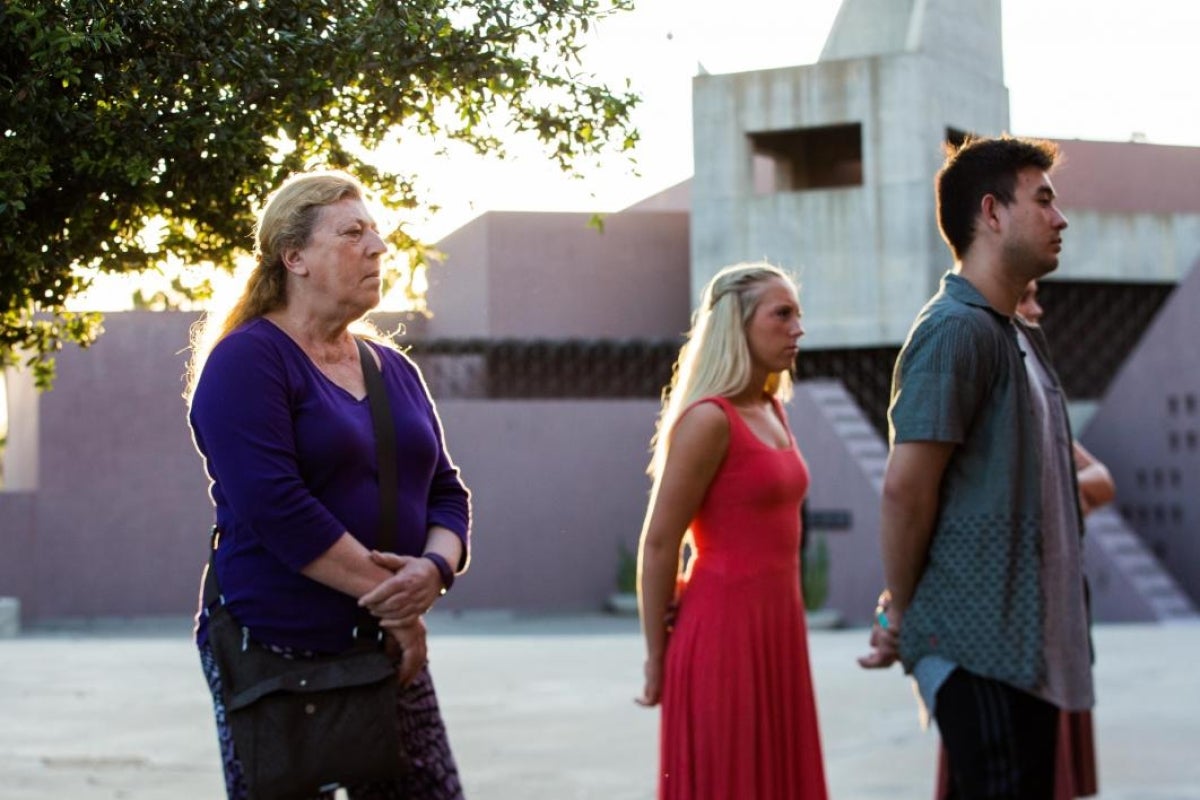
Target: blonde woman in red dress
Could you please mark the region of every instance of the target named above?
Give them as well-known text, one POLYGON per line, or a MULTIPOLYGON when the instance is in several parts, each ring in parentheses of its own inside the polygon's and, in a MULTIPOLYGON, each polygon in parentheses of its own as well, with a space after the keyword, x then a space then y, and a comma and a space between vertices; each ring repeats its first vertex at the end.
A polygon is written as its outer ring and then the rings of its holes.
POLYGON ((762 263, 731 266, 718 273, 705 289, 660 416, 650 470, 654 483, 639 550, 639 606, 647 650, 643 706, 661 705, 659 799, 670 800, 823 800, 827 797, 799 579, 800 507, 808 486, 808 470, 788 426, 781 402, 790 396, 790 375, 803 331, 796 287, 783 271, 762 263), (681 560, 685 535, 692 551, 685 570, 681 560))

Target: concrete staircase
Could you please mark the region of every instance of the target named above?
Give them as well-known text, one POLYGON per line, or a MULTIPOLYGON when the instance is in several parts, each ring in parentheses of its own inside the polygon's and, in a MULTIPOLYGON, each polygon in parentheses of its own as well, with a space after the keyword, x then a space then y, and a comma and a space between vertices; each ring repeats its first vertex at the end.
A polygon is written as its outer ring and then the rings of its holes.
POLYGON ((887 445, 880 437, 853 398, 839 380, 814 380, 804 382, 822 414, 843 442, 847 451, 858 463, 878 493, 882 493, 882 483, 888 455, 887 445))
POLYGON ((1093 616, 1098 622, 1140 622, 1144 621, 1200 623, 1200 612, 1155 556, 1111 504, 1090 514, 1086 520, 1085 560, 1092 591, 1093 616))

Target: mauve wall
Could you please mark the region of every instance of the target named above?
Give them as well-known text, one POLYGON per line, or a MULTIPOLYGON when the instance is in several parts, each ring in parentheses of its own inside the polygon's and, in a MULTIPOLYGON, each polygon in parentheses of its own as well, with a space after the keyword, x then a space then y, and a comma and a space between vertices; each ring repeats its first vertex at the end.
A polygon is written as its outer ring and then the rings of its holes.
MULTIPOLYGON (((25 622, 50 618, 191 613, 212 515, 206 480, 185 423, 181 378, 190 314, 134 312, 108 315, 107 332, 90 351, 67 350, 60 355, 57 388, 40 398, 38 489, 0 492, 0 595, 20 598, 25 622)), ((599 610, 615 584, 619 544, 636 545, 650 484, 643 472, 658 403, 649 400, 555 401, 457 400, 439 402, 450 448, 474 494, 475 527, 473 565, 442 606, 459 609, 509 609, 550 612, 599 610)), ((878 554, 879 498, 875 485, 885 449, 835 383, 816 382, 799 386, 788 415, 812 473, 809 501, 812 512, 848 512, 849 528, 824 532, 831 556, 829 605, 853 623, 865 622, 882 581, 878 554)), ((1122 488, 1121 504, 1143 504, 1154 485, 1139 493, 1133 470, 1145 468, 1137 458, 1114 456, 1112 452, 1139 453, 1138 447, 1104 436, 1113 431, 1129 430, 1147 442, 1156 440, 1129 423, 1140 418, 1146 428, 1160 424, 1161 415, 1129 413, 1126 400, 1120 423, 1091 426, 1085 439, 1112 466, 1122 488)), ((1149 530, 1152 546, 1165 541, 1173 554, 1186 553, 1193 509, 1184 501, 1184 524, 1175 532, 1149 530)), ((1110 581, 1096 585, 1101 601, 1125 609, 1123 583, 1110 581)), ((1167 559, 1185 586, 1195 559, 1167 559)), ((1184 433, 1181 460, 1195 460, 1184 433)), ((1180 468, 1190 482, 1195 471, 1180 468)))
MULTIPOLYGON (((20 597, 25 620, 85 616, 191 613, 211 519, 206 480, 186 427, 181 389, 190 314, 134 312, 108 315, 105 334, 90 351, 68 350, 60 355, 57 388, 40 398, 40 469, 37 491, 0 493, 0 595, 20 597)), ((475 496, 474 556, 470 571, 443 602, 444 607, 568 611, 599 610, 615 584, 619 544, 636 545, 650 485, 644 471, 658 403, 650 400, 556 401, 445 400, 439 403, 450 448, 475 496)), ((868 608, 878 586, 876 546, 878 502, 802 388, 791 412, 795 432, 813 471, 812 498, 816 508, 852 510, 855 529, 830 535, 835 577, 832 601, 851 617, 868 608)))
POLYGON ((650 484, 644 471, 658 404, 651 401, 444 401, 439 404, 448 446, 473 494, 473 557, 469 572, 442 604, 452 608, 505 608, 547 611, 598 611, 615 586, 619 544, 636 547, 650 484))
MULTIPOLYGON (((34 507, 36 496, 32 491, 0 491, 0 596, 23 598, 30 597, 38 584, 26 555, 32 552, 35 539, 35 526, 34 507)), ((28 609, 23 611, 28 617, 28 609)))
MULTIPOLYGON (((597 610, 614 588, 619 543, 636 548, 651 482, 644 472, 658 405, 655 401, 443 401, 439 405, 450 449, 473 491, 475 518, 474 559, 468 576, 455 589, 449 606, 460 608, 494 607, 548 611, 597 610)), ((815 513, 846 512, 848 527, 824 532, 830 553, 830 591, 827 604, 850 622, 867 623, 882 583, 882 568, 878 557, 879 497, 870 476, 848 451, 807 384, 801 384, 788 408, 790 425, 810 467, 809 507, 815 513)))
POLYGON ((427 300, 435 315, 424 328, 429 338, 468 338, 472 337, 545 339, 636 338, 671 338, 685 333, 690 316, 688 213, 666 212, 625 212, 605 216, 603 232, 588 226, 591 215, 582 213, 488 212, 437 243, 447 259, 430 269, 427 300))
POLYGON ((490 329, 488 296, 490 276, 488 246, 490 225, 497 215, 493 213, 485 213, 459 228, 438 242, 437 247, 444 258, 428 267, 426 301, 433 314, 421 327, 429 336, 437 338, 486 338, 490 329))
POLYGON ((818 537, 826 540, 829 558, 827 607, 838 611, 846 622, 869 625, 878 595, 884 584, 879 541, 881 501, 878 487, 888 448, 839 382, 826 379, 798 384, 787 410, 793 433, 810 469, 810 483, 807 499, 810 521, 808 553, 815 556, 818 537), (821 528, 821 517, 844 517, 847 524, 821 528))
POLYGON ((1082 442, 1109 467, 1118 488, 1117 507, 1195 603, 1200 604, 1200 349, 1200 322, 1196 310, 1200 300, 1200 262, 1174 291, 1110 385, 1107 394, 1080 437, 1082 442))
MULTIPOLYGON (((107 315, 105 334, 90 351, 68 350, 59 355, 57 387, 41 397, 39 445, 41 468, 36 492, 0 492, 0 596, 19 596, 25 620, 79 616, 189 613, 192 609, 211 516, 206 479, 186 426, 181 379, 188 326, 195 317, 188 314, 133 312, 107 315)), ((446 607, 563 610, 599 610, 615 579, 618 541, 635 544, 648 487, 643 471, 657 404, 649 401, 558 402, 459 401, 440 403, 452 452, 474 492, 476 521, 475 557, 471 571, 444 603, 446 607)))
POLYGON ((30 548, 5 555, 20 560, 36 577, 36 591, 21 598, 26 619, 69 616, 154 614, 186 612, 194 602, 199 565, 206 555, 206 527, 210 518, 205 478, 186 426, 182 379, 189 326, 195 315, 130 312, 106 316, 106 333, 87 351, 69 347, 58 355, 58 376, 54 390, 40 396, 39 475, 35 498, 36 534, 30 548))

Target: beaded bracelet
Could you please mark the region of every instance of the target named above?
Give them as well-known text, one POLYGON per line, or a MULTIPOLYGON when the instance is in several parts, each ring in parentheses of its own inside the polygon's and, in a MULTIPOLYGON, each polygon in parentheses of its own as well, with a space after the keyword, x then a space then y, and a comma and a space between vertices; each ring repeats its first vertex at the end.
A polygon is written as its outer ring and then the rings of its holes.
POLYGON ((443 586, 440 594, 445 595, 451 588, 455 579, 455 575, 453 570, 445 558, 441 555, 435 552, 426 552, 421 556, 431 561, 438 570, 443 586))
POLYGON ((881 628, 887 630, 890 626, 890 621, 887 615, 891 605, 891 595, 890 590, 884 589, 879 596, 877 600, 877 605, 875 610, 876 622, 881 628))

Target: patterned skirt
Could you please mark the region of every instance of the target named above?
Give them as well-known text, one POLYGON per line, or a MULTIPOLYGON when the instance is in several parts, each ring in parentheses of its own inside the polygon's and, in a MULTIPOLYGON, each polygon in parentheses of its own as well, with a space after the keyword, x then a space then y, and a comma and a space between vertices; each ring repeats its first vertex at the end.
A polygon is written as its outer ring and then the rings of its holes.
MULTIPOLYGON (((463 800, 463 792, 440 712, 431 676, 427 665, 412 682, 397 692, 397 719, 411 767, 403 779, 394 783, 373 783, 345 787, 350 800, 463 800)), ((243 777, 242 765, 237 756, 222 697, 221 680, 211 648, 207 644, 199 648, 201 664, 213 698, 215 718, 228 800, 248 800, 248 790, 243 777)), ((304 656, 284 648, 270 647, 274 651, 286 656, 299 658, 304 656)), ((332 800, 336 794, 329 792, 313 796, 313 800, 332 800)))

